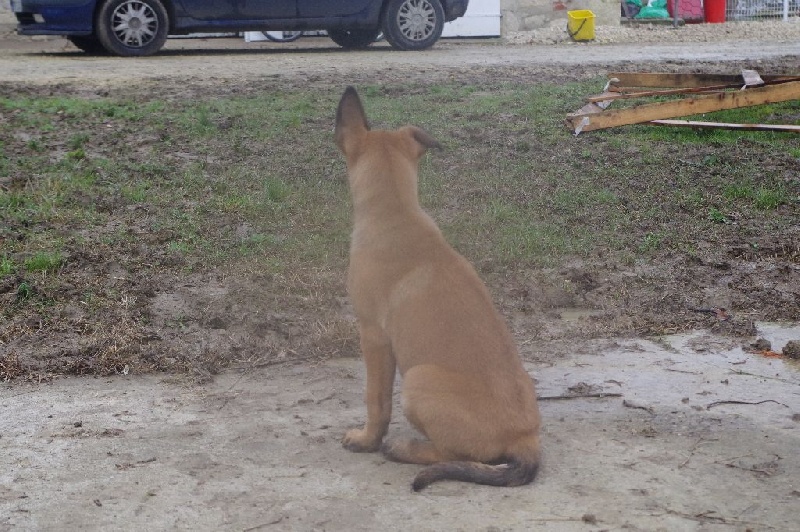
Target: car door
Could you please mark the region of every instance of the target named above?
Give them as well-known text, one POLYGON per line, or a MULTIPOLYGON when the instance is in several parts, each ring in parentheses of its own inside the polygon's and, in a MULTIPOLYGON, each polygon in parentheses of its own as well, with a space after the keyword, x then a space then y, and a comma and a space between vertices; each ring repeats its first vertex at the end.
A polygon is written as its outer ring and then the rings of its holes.
POLYGON ((234 21, 252 19, 292 18, 296 17, 297 0, 179 0, 185 12, 189 17, 199 20, 234 21))
POLYGON ((335 1, 327 0, 297 0, 298 14, 299 18, 313 18, 337 16, 349 16, 366 11, 372 4, 379 3, 379 0, 339 0, 335 1))
POLYGON ((297 16, 297 0, 236 0, 240 7, 241 18, 248 19, 272 19, 281 18, 292 19, 297 16))

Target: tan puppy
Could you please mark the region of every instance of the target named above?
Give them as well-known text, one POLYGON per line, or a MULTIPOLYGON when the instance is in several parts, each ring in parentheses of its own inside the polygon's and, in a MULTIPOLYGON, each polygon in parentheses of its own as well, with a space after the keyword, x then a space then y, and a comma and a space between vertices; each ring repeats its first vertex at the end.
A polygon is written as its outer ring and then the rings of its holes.
POLYGON ((366 400, 368 415, 365 428, 349 430, 342 443, 350 451, 371 452, 380 449, 391 418, 393 382, 397 368, 402 376, 402 405, 407 418, 429 441, 407 440, 386 442, 381 450, 390 460, 429 465, 417 475, 411 487, 416 491, 442 478, 499 486, 514 486, 529 483, 536 475, 540 453, 538 433, 540 420, 533 383, 522 364, 507 326, 492 304, 489 293, 470 264, 447 243, 434 221, 420 208, 417 195, 418 161, 428 148, 439 148, 439 143, 423 130, 409 125, 395 131, 371 131, 356 90, 348 86, 341 99, 336 116, 335 140, 346 157, 354 211, 348 289, 359 322, 361 345, 367 369, 366 400))

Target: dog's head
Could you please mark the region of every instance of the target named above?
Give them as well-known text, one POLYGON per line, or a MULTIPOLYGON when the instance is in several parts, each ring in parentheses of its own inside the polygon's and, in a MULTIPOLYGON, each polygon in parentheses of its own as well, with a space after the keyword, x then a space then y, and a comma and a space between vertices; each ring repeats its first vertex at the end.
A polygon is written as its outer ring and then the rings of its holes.
POLYGON ((405 155, 416 163, 426 150, 432 148, 441 148, 441 144, 429 134, 420 128, 413 126, 406 126, 394 131, 371 131, 360 99, 354 87, 348 86, 341 99, 337 111, 335 129, 335 142, 347 159, 348 165, 352 167, 364 153, 368 152, 370 147, 383 146, 390 146, 394 149, 402 151, 405 155))

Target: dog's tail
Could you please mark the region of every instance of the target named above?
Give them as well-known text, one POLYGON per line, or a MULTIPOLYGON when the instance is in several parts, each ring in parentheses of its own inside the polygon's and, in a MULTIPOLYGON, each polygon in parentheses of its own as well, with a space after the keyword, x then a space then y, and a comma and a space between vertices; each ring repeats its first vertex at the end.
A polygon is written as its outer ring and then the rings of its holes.
POLYGON ((440 462, 427 467, 417 474, 412 484, 412 490, 416 492, 439 480, 454 480, 501 487, 520 486, 530 483, 535 477, 538 471, 539 463, 538 458, 530 461, 511 460, 506 463, 491 465, 478 462, 460 461, 440 462))

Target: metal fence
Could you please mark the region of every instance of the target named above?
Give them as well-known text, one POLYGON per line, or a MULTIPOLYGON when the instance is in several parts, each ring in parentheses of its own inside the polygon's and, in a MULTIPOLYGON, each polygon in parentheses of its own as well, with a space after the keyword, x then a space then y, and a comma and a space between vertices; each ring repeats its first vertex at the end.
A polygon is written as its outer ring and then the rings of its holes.
MULTIPOLYGON (((791 20, 795 22, 800 15, 800 0, 725 0, 725 21, 774 20, 791 20)), ((704 0, 668 0, 667 5, 670 15, 675 16, 675 6, 677 3, 677 16, 688 23, 704 22, 706 18, 704 0)))
POLYGON ((800 17, 800 0, 727 0, 726 11, 726 21, 736 21, 769 19, 773 20, 778 19, 788 20, 793 17, 800 17))

